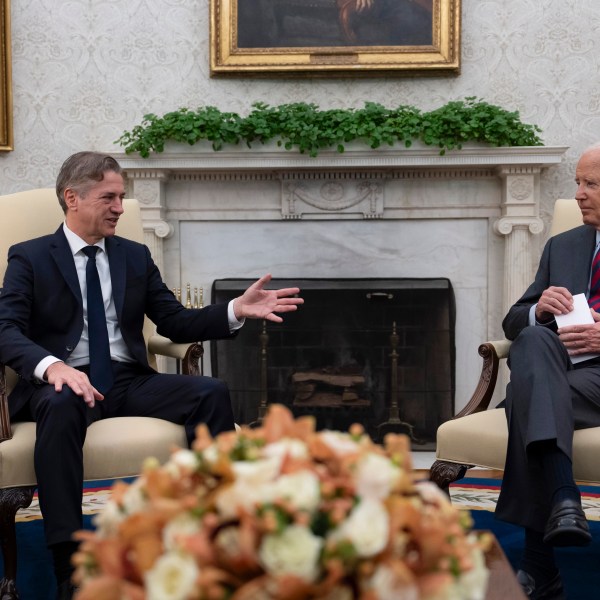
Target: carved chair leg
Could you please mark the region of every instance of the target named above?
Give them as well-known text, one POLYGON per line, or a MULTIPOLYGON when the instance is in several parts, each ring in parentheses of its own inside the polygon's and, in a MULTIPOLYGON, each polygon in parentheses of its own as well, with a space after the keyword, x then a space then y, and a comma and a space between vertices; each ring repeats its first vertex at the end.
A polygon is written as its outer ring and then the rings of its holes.
POLYGON ((467 470, 474 465, 470 465, 460 464, 437 460, 433 464, 430 470, 429 477, 430 481, 434 482, 437 486, 449 495, 449 485, 465 476, 467 470))
POLYGON ((31 504, 35 487, 22 487, 18 488, 12 488, 0 489, 0 545, 3 554, 4 576, 0 582, 0 600, 18 600, 18 593, 16 589, 17 553, 15 518, 18 509, 27 507, 31 504))

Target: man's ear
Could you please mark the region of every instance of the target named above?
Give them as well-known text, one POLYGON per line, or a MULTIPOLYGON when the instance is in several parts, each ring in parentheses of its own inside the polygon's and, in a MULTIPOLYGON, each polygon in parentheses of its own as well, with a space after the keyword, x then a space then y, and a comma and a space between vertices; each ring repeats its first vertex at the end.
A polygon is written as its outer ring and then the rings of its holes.
POLYGON ((66 188, 64 192, 64 197, 65 203, 68 209, 73 211, 77 210, 78 200, 79 200, 79 196, 75 190, 71 188, 66 188))

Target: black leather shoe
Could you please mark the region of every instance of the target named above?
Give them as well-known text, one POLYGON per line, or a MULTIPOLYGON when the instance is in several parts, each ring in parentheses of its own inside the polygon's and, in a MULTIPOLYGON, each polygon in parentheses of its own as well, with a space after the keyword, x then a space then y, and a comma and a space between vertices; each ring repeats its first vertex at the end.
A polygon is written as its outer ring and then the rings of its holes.
POLYGON ((77 590, 77 588, 72 584, 70 580, 66 580, 61 583, 58 587, 57 594, 57 600, 71 600, 74 596, 77 590))
POLYGON ((533 577, 523 570, 517 571, 517 579, 522 588, 525 595, 533 600, 565 600, 564 591, 560 574, 557 573, 550 581, 543 584, 537 587, 533 577))
POLYGON ((583 546, 587 545, 591 542, 592 538, 589 530, 589 526, 580 502, 568 499, 556 503, 553 507, 545 529, 543 541, 547 544, 560 547, 571 546, 583 546))

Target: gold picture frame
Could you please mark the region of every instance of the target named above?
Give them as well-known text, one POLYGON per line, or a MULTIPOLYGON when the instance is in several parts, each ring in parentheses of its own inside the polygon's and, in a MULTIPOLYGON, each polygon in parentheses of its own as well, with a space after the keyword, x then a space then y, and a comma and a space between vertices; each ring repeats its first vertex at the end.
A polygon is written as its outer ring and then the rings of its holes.
POLYGON ((458 74, 460 66, 461 0, 210 0, 210 67, 212 76, 228 75, 347 76, 458 74))
POLYGON ((10 0, 0 0, 0 151, 13 151, 12 96, 11 67, 10 13, 10 0))

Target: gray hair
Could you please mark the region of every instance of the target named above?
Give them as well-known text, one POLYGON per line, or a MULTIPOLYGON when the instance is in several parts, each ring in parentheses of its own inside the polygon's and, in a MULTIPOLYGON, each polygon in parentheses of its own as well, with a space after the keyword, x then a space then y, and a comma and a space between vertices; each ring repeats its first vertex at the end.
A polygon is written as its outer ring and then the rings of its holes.
POLYGON ((66 213, 67 207, 64 197, 64 193, 67 188, 75 189, 83 198, 87 192, 92 185, 103 180, 105 172, 110 171, 120 174, 122 169, 116 160, 108 155, 100 153, 88 151, 85 151, 74 154, 65 160, 59 172, 56 183, 56 191, 59 202, 64 212, 66 213))

